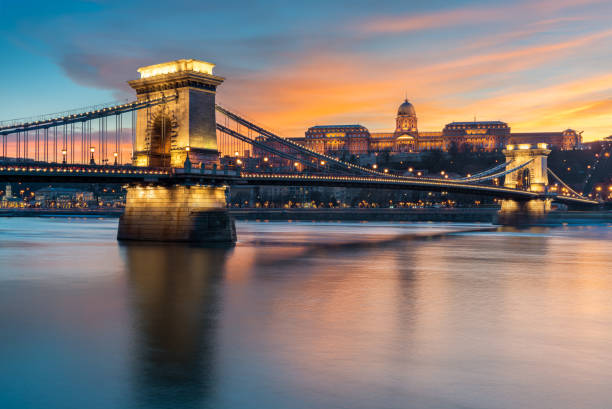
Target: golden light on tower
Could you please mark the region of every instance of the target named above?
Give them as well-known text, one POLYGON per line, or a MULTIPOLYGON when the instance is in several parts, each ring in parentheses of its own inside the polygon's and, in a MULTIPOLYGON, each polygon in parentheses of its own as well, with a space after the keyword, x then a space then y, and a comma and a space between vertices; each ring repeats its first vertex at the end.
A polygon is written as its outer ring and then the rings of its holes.
POLYGON ((214 64, 208 62, 191 59, 181 59, 175 61, 152 65, 139 68, 138 71, 140 74, 141 78, 147 78, 156 76, 176 73, 184 71, 190 71, 209 75, 213 75, 214 64))

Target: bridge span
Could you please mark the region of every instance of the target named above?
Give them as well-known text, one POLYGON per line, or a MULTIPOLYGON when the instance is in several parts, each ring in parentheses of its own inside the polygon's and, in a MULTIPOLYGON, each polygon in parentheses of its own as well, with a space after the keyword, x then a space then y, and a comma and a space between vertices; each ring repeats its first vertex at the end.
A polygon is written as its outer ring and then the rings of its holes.
POLYGON ((118 238, 129 240, 190 241, 212 241, 231 242, 235 240, 235 231, 226 209, 226 191, 233 186, 258 185, 310 186, 431 191, 494 197, 503 200, 499 219, 504 223, 531 222, 548 212, 553 201, 574 205, 597 206, 598 202, 582 196, 570 188, 547 167, 547 144, 508 146, 504 151, 506 162, 475 174, 453 179, 398 175, 351 163, 314 151, 276 134, 215 103, 216 89, 225 79, 213 74, 213 64, 195 60, 178 60, 173 62, 140 68, 141 78, 129 82, 138 97, 133 102, 68 114, 0 125, 1 149, 0 180, 10 182, 73 183, 120 183, 128 186, 126 209, 120 223, 118 238), (121 141, 124 136, 123 117, 131 114, 131 153, 126 155, 121 141), (552 193, 548 189, 549 175, 566 187, 567 194, 552 193), (232 169, 220 165, 220 150, 235 154, 232 169), (251 169, 241 160, 257 162, 251 169), (502 186, 491 183, 503 179, 502 186))
POLYGON ((242 186, 246 185, 259 186, 273 185, 280 186, 314 186, 379 189, 410 190, 467 194, 515 200, 548 199, 561 203, 581 205, 599 205, 598 201, 552 193, 544 193, 492 185, 471 184, 454 180, 430 178, 399 178, 390 176, 362 175, 353 176, 319 173, 296 173, 248 172, 228 169, 172 168, 156 168, 129 166, 79 165, 38 163, 0 163, 0 180, 10 182, 53 183, 85 183, 90 184, 103 183, 169 185, 177 184, 227 186, 242 186))

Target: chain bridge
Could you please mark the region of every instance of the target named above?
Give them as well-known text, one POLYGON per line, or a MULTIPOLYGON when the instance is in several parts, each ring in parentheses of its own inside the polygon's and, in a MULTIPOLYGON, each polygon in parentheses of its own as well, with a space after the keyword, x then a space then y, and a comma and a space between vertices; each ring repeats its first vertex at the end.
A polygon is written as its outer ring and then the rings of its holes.
POLYGON ((120 183, 128 185, 126 210, 120 221, 118 238, 127 240, 192 241, 235 241, 235 230, 226 209, 226 189, 240 185, 324 186, 414 190, 459 193, 501 198, 500 222, 509 224, 528 221, 545 215, 553 201, 570 205, 597 206, 599 202, 578 194, 547 167, 547 157, 550 151, 545 144, 508 146, 504 149, 505 162, 476 174, 458 178, 404 176, 354 164, 309 149, 215 103, 216 89, 225 79, 213 74, 213 64, 195 60, 179 60, 140 68, 141 78, 128 82, 138 95, 135 101, 86 108, 82 110, 0 123, 1 152, 0 163, 0 181, 60 183, 120 183), (549 192, 549 176, 563 186, 562 192, 549 192), (502 187, 492 183, 504 177, 502 187), (219 157, 231 158, 222 165, 219 157))

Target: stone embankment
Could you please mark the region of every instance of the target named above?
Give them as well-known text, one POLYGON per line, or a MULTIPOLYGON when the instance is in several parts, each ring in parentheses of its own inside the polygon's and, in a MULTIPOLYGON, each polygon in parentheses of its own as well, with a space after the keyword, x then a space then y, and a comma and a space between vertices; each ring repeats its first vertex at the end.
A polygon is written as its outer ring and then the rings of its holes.
MULTIPOLYGON (((365 221, 430 222, 494 223, 497 218, 498 208, 434 208, 412 209, 390 209, 386 208, 368 209, 235 209, 229 209, 230 215, 239 220, 282 221, 290 220, 299 221, 365 221)), ((124 209, 0 209, 0 217, 47 217, 60 216, 83 217, 120 217, 123 213, 124 209)), ((543 222, 545 224, 571 224, 612 223, 612 211, 551 211, 543 222)))

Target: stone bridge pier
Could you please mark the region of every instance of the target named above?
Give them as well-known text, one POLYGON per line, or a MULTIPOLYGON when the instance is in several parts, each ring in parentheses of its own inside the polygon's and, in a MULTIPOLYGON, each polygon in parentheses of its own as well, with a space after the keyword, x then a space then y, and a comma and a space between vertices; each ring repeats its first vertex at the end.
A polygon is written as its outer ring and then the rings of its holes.
POLYGON ((120 218, 118 233, 118 240, 160 241, 173 242, 216 243, 234 243, 236 239, 235 225, 226 208, 226 187, 192 185, 175 185, 173 186, 132 186, 128 188, 125 213, 120 218))
MULTIPOLYGON (((190 168, 191 164, 211 165, 219 162, 216 131, 215 100, 217 86, 223 82, 224 78, 213 75, 214 64, 196 60, 178 60, 170 62, 139 68, 140 79, 129 81, 129 85, 135 89, 138 100, 156 100, 167 97, 167 102, 137 111, 134 153, 133 162, 135 166, 148 166, 168 168, 190 168)), ((236 241, 234 222, 226 208, 226 187, 194 185, 183 179, 154 184, 129 186, 126 201, 126 209, 119 222, 118 239, 123 240, 216 243, 232 243, 236 241)))
MULTIPOLYGON (((548 189, 548 183, 547 158, 551 151, 547 147, 547 143, 533 144, 508 145, 503 152, 508 163, 507 167, 511 169, 527 163, 524 167, 505 176, 504 187, 519 189, 540 193, 544 196, 548 189)), ((544 219, 551 208, 551 199, 544 197, 533 199, 522 200, 510 199, 503 199, 498 217, 498 223, 504 225, 511 225, 536 224, 544 219)))

